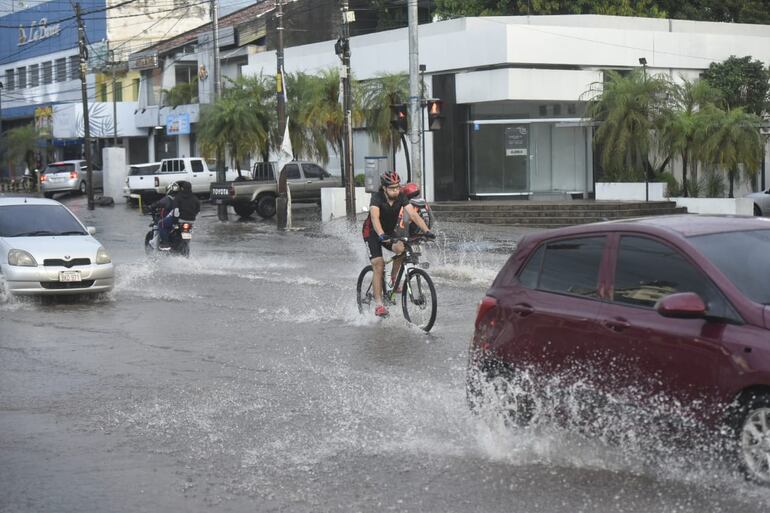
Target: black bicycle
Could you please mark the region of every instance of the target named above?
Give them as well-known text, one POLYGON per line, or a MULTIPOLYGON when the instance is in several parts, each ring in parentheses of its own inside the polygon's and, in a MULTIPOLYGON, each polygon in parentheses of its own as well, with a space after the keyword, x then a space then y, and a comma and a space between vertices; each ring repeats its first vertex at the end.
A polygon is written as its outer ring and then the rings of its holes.
MULTIPOLYGON (((383 290, 383 305, 396 305, 399 285, 401 285, 401 301, 403 314, 406 320, 414 324, 427 332, 433 327, 437 314, 437 297, 435 287, 426 269, 430 266, 427 262, 420 264, 419 259, 421 252, 420 244, 425 237, 403 238, 390 238, 393 243, 400 241, 404 243, 406 249, 402 255, 396 256, 385 262, 386 267, 396 259, 400 257, 403 261, 396 278, 391 285, 387 285, 383 274, 382 292, 383 290)), ((357 283, 357 300, 359 312, 373 315, 375 304, 373 281, 374 274, 372 266, 368 265, 360 272, 357 283)))

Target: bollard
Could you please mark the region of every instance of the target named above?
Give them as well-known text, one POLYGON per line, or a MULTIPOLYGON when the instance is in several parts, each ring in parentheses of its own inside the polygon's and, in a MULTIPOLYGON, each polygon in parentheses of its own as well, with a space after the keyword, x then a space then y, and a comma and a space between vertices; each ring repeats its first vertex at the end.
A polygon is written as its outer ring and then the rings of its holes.
POLYGON ((277 230, 286 230, 288 218, 287 214, 288 210, 288 199, 286 193, 280 193, 276 199, 276 210, 277 230))

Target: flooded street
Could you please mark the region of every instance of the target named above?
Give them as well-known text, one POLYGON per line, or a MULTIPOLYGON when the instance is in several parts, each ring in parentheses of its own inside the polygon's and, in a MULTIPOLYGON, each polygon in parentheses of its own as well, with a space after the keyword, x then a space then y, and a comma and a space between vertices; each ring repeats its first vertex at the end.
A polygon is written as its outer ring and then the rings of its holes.
POLYGON ((217 221, 214 209, 206 203, 195 227, 190 258, 147 259, 142 245, 149 218, 123 205, 87 211, 84 197, 60 198, 86 225, 93 225, 116 266, 115 291, 100 299, 48 303, 37 300, 0 299, 0 512, 362 511, 433 512, 766 512, 770 506, 770 490, 748 484, 720 463, 688 460, 659 441, 661 456, 652 460, 557 429, 510 430, 486 423, 470 414, 464 397, 467 354, 477 304, 523 232, 438 225, 439 240, 423 252, 438 292, 438 321, 429 335, 407 324, 397 306, 386 320, 360 317, 355 302, 355 278, 368 261, 358 227, 339 221, 320 226, 317 207, 295 209, 295 232, 276 233, 274 220, 217 221))

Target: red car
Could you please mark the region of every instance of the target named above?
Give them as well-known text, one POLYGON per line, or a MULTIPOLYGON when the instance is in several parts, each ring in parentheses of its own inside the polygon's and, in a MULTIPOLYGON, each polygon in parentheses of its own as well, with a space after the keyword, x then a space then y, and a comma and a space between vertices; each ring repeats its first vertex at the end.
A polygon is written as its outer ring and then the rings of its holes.
POLYGON ((720 435, 727 448, 749 478, 770 486, 770 219, 680 215, 584 225, 545 232, 523 238, 479 305, 472 344, 468 378, 469 398, 473 407, 493 389, 497 400, 506 395, 509 415, 526 424, 538 413, 534 396, 571 394, 568 409, 583 406, 583 416, 609 404, 632 405, 655 415, 633 418, 637 428, 646 431, 674 416, 686 425, 720 435), (508 386, 487 387, 503 378, 508 386))

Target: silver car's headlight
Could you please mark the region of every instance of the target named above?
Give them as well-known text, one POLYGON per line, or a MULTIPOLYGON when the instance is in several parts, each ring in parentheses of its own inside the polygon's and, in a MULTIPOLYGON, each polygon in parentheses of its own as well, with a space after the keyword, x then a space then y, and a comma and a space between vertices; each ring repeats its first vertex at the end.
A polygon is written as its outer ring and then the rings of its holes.
POLYGON ((111 258, 109 254, 104 247, 100 247, 97 251, 96 260, 96 264, 106 264, 111 263, 111 258))
POLYGON ((16 266, 23 266, 36 267, 37 263, 32 255, 26 251, 17 249, 11 249, 8 254, 8 261, 9 265, 16 266))

